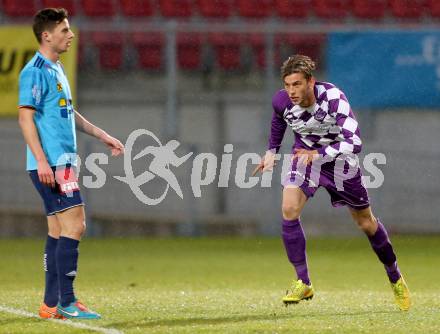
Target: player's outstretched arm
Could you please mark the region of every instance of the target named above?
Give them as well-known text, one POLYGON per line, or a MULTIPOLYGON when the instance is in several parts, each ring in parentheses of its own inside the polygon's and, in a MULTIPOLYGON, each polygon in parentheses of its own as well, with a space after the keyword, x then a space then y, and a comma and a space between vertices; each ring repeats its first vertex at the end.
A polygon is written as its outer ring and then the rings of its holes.
POLYGON ((75 110, 75 121, 77 129, 80 131, 94 137, 98 139, 110 148, 112 156, 117 156, 124 153, 124 145, 117 139, 111 136, 103 130, 91 123, 75 110))
POLYGON ((37 162, 37 170, 40 182, 51 187, 55 187, 55 181, 54 174, 48 162, 44 152, 42 148, 38 133, 33 118, 35 111, 33 108, 25 107, 19 107, 19 124, 23 134, 25 140, 37 162))

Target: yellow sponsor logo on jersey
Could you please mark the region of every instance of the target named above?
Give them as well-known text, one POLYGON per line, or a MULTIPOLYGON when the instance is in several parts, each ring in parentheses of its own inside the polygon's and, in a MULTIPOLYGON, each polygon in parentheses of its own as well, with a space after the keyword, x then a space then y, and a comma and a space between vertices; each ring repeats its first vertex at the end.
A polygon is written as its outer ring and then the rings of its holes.
POLYGON ((62 89, 62 84, 59 82, 57 82, 57 89, 59 92, 62 91, 63 87, 62 89))
POLYGON ((65 99, 63 98, 62 97, 59 101, 59 106, 61 107, 65 107, 67 104, 65 99))

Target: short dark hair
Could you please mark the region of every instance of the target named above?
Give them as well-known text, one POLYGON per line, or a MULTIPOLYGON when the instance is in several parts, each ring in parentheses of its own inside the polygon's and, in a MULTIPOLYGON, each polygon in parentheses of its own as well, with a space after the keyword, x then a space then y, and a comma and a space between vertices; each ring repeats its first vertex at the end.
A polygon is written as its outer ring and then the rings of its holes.
POLYGON ((41 34, 45 31, 50 31, 54 29, 54 27, 68 17, 68 13, 66 9, 62 8, 46 8, 37 12, 34 17, 33 24, 33 31, 38 42, 40 43, 42 42, 42 38, 41 34))
POLYGON ((309 57, 304 55, 296 54, 297 55, 290 56, 283 64, 281 68, 281 77, 283 81, 286 76, 295 73, 303 73, 306 79, 308 80, 313 76, 313 72, 316 68, 315 62, 309 57))

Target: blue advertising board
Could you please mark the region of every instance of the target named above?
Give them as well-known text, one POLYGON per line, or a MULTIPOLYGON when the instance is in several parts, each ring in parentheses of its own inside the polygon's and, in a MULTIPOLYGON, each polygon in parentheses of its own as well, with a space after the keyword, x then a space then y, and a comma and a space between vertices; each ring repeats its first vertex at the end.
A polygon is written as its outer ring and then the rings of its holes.
POLYGON ((329 35, 327 54, 328 81, 332 82, 345 92, 350 102, 353 107, 375 109, 408 107, 413 108, 440 108, 440 31, 382 31, 375 32, 336 32, 329 35))

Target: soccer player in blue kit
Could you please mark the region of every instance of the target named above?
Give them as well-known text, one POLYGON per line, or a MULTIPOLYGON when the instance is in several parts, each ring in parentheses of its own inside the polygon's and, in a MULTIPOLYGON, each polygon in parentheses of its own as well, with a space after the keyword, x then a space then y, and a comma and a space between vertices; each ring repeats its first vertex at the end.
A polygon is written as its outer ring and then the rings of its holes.
POLYGON ((88 121, 74 109, 69 84, 63 66, 59 60, 60 54, 68 50, 75 36, 69 25, 67 11, 63 9, 45 8, 34 15, 33 30, 39 45, 39 50, 21 71, 19 81, 19 122, 27 147, 27 170, 33 183, 43 200, 47 217, 48 231, 44 255, 45 285, 44 301, 40 307, 39 314, 42 318, 64 318, 99 319, 100 315, 90 310, 75 297, 73 283, 77 272, 78 248, 81 237, 85 230, 85 221, 84 204, 81 197, 75 170, 76 164, 76 128, 81 131, 98 139, 110 148, 113 156, 123 154, 124 148, 122 143, 88 121))
POLYGON ((282 66, 280 74, 285 87, 275 94, 272 101, 273 111, 268 149, 257 170, 267 171, 273 168, 275 160, 275 154, 279 151, 286 128, 290 126, 294 132, 295 140, 292 150, 291 170, 283 181, 282 212, 282 236, 288 258, 296 270, 297 278, 282 300, 286 304, 297 303, 305 299, 311 299, 315 293, 309 277, 306 254, 306 238, 300 222, 300 215, 308 199, 312 197, 319 187, 324 187, 330 195, 333 206, 347 206, 354 220, 362 231, 366 234, 373 249, 384 266, 392 287, 396 303, 401 310, 408 310, 410 306, 409 290, 400 272, 394 251, 386 230, 378 218, 373 215, 370 205, 367 191, 362 182, 361 170, 357 162, 357 155, 361 150, 362 145, 358 123, 343 92, 331 83, 314 81, 313 73, 316 64, 308 57, 303 55, 295 55, 288 58, 282 66), (350 178, 347 177, 350 167, 352 172, 350 178))

